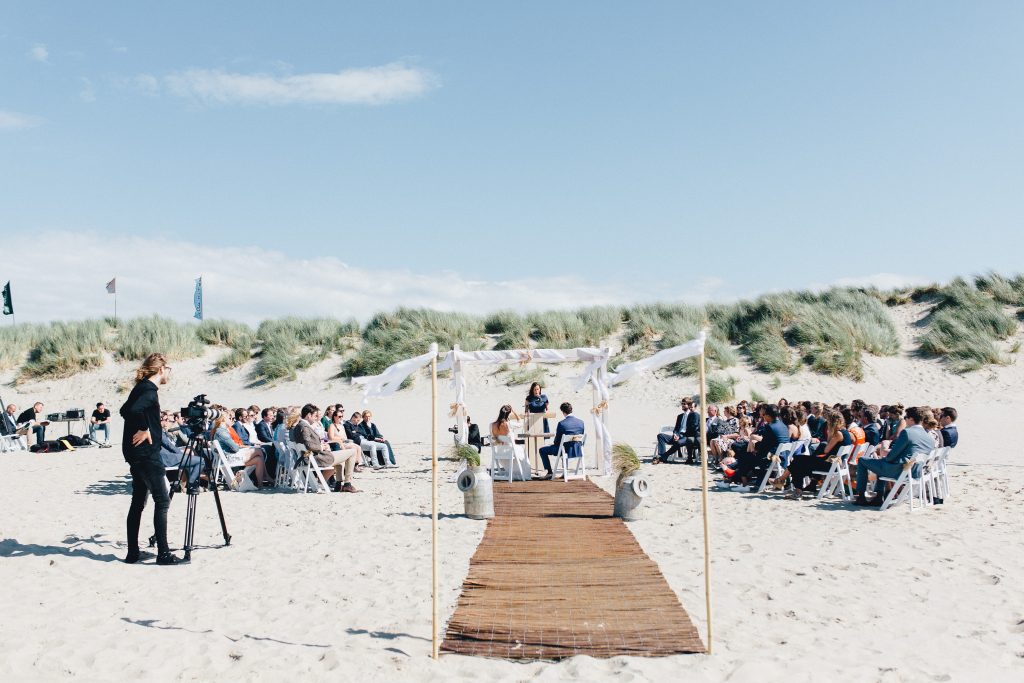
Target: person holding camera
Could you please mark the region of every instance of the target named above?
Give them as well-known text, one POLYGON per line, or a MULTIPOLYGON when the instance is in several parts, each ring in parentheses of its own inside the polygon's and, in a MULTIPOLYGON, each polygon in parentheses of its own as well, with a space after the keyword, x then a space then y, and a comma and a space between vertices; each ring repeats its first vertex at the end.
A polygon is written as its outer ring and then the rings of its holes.
POLYGON ((132 478, 132 499, 127 519, 128 552, 125 563, 137 563, 141 557, 138 540, 142 514, 148 496, 152 495, 154 502, 154 532, 158 548, 157 565, 176 565, 180 560, 170 552, 167 539, 167 514, 169 506, 169 494, 164 465, 160 455, 163 434, 158 396, 158 388, 169 381, 171 368, 162 354, 153 353, 146 358, 135 374, 135 385, 119 412, 124 421, 122 452, 129 465, 132 478))

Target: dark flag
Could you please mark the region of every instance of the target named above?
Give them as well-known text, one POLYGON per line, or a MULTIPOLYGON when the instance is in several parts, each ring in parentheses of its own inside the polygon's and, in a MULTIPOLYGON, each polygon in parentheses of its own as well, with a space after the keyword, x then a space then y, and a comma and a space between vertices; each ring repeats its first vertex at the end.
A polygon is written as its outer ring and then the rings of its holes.
POLYGON ((5 285, 2 291, 3 307, 3 315, 13 315, 14 313, 10 282, 9 280, 5 285))

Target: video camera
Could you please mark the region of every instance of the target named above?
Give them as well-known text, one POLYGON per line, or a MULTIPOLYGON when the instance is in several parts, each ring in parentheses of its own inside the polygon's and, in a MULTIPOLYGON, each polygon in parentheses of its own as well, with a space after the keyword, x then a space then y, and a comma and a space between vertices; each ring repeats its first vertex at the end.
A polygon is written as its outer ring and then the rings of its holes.
POLYGON ((219 410, 209 407, 211 402, 204 393, 193 398, 191 402, 186 406, 180 409, 180 414, 193 432, 201 432, 206 430, 206 423, 218 419, 221 413, 219 410))

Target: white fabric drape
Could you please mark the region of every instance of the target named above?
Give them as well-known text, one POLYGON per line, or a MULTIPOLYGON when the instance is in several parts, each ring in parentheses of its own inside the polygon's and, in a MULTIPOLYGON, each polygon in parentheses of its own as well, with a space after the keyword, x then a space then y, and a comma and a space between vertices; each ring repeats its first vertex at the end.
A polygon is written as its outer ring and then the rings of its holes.
POLYGON ((437 355, 437 345, 433 344, 430 351, 419 356, 396 363, 388 367, 380 375, 354 378, 351 382, 364 386, 363 403, 366 404, 372 398, 388 396, 396 392, 404 380, 431 362, 437 355))
POLYGON ((702 331, 698 338, 677 346, 662 350, 648 358, 619 366, 616 372, 609 375, 608 385, 613 386, 619 384, 635 376, 658 369, 683 359, 699 355, 704 352, 706 333, 702 331))

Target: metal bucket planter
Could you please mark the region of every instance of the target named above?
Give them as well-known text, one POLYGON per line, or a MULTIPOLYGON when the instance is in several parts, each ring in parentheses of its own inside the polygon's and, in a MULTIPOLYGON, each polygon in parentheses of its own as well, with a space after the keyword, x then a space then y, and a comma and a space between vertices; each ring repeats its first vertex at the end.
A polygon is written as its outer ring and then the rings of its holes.
POLYGON ((643 511, 642 504, 645 497, 649 494, 650 486, 646 478, 638 474, 634 474, 627 477, 617 486, 614 507, 614 516, 619 517, 626 521, 638 520, 643 518, 643 511))
POLYGON ((493 482, 486 468, 482 466, 474 466, 465 470, 458 476, 457 483, 459 490, 463 492, 465 505, 465 515, 472 519, 489 519, 495 517, 493 501, 493 482))

